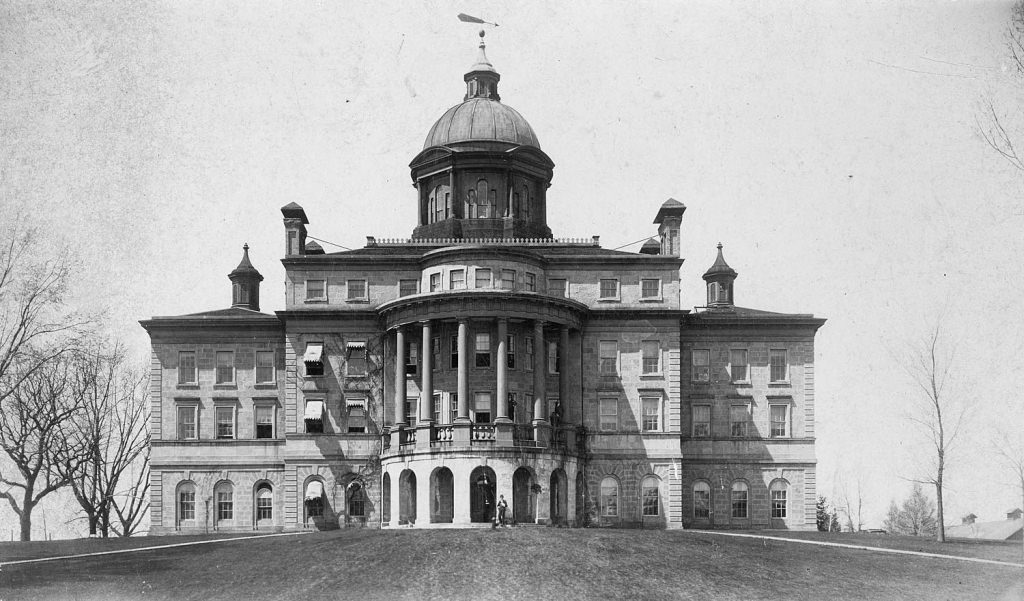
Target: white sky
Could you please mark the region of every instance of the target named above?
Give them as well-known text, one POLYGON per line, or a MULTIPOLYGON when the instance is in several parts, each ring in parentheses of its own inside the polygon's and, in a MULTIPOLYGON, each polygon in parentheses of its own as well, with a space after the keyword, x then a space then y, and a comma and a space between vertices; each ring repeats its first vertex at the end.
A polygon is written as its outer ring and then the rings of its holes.
POLYGON ((737 279, 738 304, 828 317, 817 339, 819 493, 833 497, 834 473, 861 470, 868 523, 878 525, 890 498, 905 496, 920 439, 903 416, 915 391, 897 358, 939 318, 956 344, 955 387, 976 404, 971 427, 954 453, 947 491, 947 523, 970 511, 990 521, 1020 501, 995 463, 986 438, 997 425, 1022 426, 1018 346, 1022 336, 1023 178, 983 144, 974 121, 987 94, 1010 114, 1021 106, 1004 45, 1011 3, 720 2, 570 3, 473 2, 176 3, 0 4, 0 220, 22 211, 50 237, 68 244, 81 261, 78 298, 89 307, 107 307, 110 324, 144 354, 148 340, 137 319, 226 307, 230 301, 227 273, 237 265, 244 241, 263 276, 263 310, 283 309, 283 231, 279 207, 294 200, 306 208, 312 235, 356 249, 367 236, 406 237, 415 225, 415 198, 407 170, 433 122, 464 95, 463 74, 475 59, 478 27, 455 20, 461 11, 501 24, 488 30, 488 56, 501 74, 501 99, 527 117, 557 167, 549 197, 549 225, 559 237, 599 236, 608 249, 657 234, 651 219, 670 195, 689 206, 683 222, 683 307, 703 304, 703 274, 721 241, 737 279))

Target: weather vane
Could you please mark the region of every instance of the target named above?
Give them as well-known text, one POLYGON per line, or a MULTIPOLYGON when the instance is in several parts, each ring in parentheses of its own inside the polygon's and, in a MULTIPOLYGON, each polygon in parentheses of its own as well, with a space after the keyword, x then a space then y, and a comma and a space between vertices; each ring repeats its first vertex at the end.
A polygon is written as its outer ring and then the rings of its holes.
POLYGON ((498 24, 496 23, 488 22, 481 19, 477 17, 472 16, 462 13, 458 13, 458 19, 463 22, 479 24, 489 24, 497 28, 498 24))

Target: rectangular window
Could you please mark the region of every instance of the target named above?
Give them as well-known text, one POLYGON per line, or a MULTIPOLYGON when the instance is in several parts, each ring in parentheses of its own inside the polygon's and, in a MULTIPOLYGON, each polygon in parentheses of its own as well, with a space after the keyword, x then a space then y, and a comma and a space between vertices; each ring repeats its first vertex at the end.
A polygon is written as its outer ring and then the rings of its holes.
POLYGON ((432 419, 434 424, 436 425, 441 423, 442 403, 442 393, 437 392, 432 395, 432 419))
POLYGON ((419 281, 412 279, 404 279, 399 281, 399 296, 402 297, 417 294, 419 291, 419 281))
POLYGON ((491 366, 490 337, 489 333, 477 333, 475 336, 475 367, 480 367, 485 368, 491 366))
POLYGON ((347 281, 347 300, 352 301, 363 301, 368 299, 367 280, 363 279, 351 279, 347 281))
POLYGON ((642 431, 648 432, 661 431, 661 397, 641 397, 642 411, 642 431))
POLYGON ((491 277, 492 279, 491 269, 479 268, 475 268, 475 288, 490 288, 492 285, 491 277))
POLYGON ((181 491, 179 494, 179 521, 194 520, 195 518, 195 491, 181 491))
POLYGON ((306 280, 306 300, 326 300, 326 280, 317 279, 315 280, 306 280))
POLYGON ((617 482, 610 478, 606 478, 601 484, 600 488, 602 511, 602 516, 614 517, 618 516, 618 487, 617 482))
POLYGON ((475 393, 474 404, 474 423, 491 423, 491 394, 488 392, 479 392, 475 393))
POLYGON ((234 355, 233 351, 220 351, 216 353, 216 384, 229 384, 234 383, 234 365, 233 361, 234 355))
POLYGON ((749 417, 749 409, 747 405, 730 405, 730 436, 742 438, 748 436, 747 432, 749 417))
POLYGON ((466 285, 465 276, 465 270, 461 269, 456 270, 452 270, 449 275, 450 277, 450 289, 453 290, 465 289, 466 285))
POLYGON ((454 392, 449 394, 450 401, 450 405, 449 410, 450 418, 449 423, 454 423, 458 416, 458 396, 456 392, 454 392))
POLYGON ((217 508, 216 512, 217 516, 217 521, 229 521, 233 520, 233 495, 231 491, 218 491, 216 501, 217 508))
POLYGON ((450 369, 457 369, 459 361, 458 346, 458 336, 450 336, 450 369))
POLYGON ((711 405, 695 405, 692 407, 693 437, 710 437, 711 413, 711 405))
POLYGON ((235 437, 234 416, 234 408, 229 406, 219 406, 215 408, 216 428, 216 438, 221 439, 232 439, 235 437))
POLYGON ((187 406, 181 406, 177 407, 177 438, 180 440, 192 440, 197 439, 197 419, 198 405, 189 405, 187 406))
POLYGON ((548 349, 548 374, 558 374, 560 371, 560 356, 558 344, 554 342, 547 343, 548 349))
POLYGON ((274 436, 274 406, 255 406, 255 434, 257 439, 272 439, 274 436))
POLYGON ((275 368, 274 363, 275 355, 275 351, 257 351, 256 354, 255 380, 256 384, 270 384, 275 382, 275 368))
POLYGON ((787 353, 786 349, 772 349, 770 352, 770 382, 784 382, 788 381, 787 359, 787 353))
POLYGON ((745 486, 742 487, 734 485, 731 495, 731 517, 736 518, 744 519, 748 517, 748 492, 745 486))
POLYGON ((599 297, 602 299, 617 299, 619 296, 618 286, 620 282, 616 279, 600 279, 600 292, 599 297))
POLYGON ((304 418, 305 426, 305 433, 320 434, 324 433, 324 415, 325 409, 323 400, 307 400, 305 406, 304 418))
POLYGON ((364 405, 360 402, 348 401, 348 433, 366 433, 366 410, 364 405))
POLYGON ((346 348, 346 375, 358 377, 367 375, 367 353, 365 341, 349 342, 346 348))
POLYGON ((616 431, 618 428, 618 397, 609 397, 607 398, 601 398, 599 402, 599 427, 600 431, 616 431))
POLYGON ((784 489, 780 490, 771 490, 771 518, 784 519, 787 517, 787 491, 784 489))
POLYGON ((440 342, 441 338, 434 336, 431 341, 432 369, 433 371, 437 371, 441 369, 440 365, 441 365, 440 359, 441 355, 441 347, 440 342))
POLYGON ((617 343, 614 341, 608 341, 602 340, 599 344, 599 373, 602 375, 617 375, 617 343))
POLYGON ((501 281, 500 285, 501 289, 510 290, 515 290, 516 272, 513 270, 501 269, 501 281))
POLYGON ((324 372, 323 351, 324 344, 321 342, 308 342, 305 351, 303 358, 303 363, 305 367, 305 372, 307 377, 314 377, 323 376, 324 372))
POLYGON ((418 365, 419 361, 418 350, 418 343, 414 342, 410 342, 405 345, 405 356, 406 376, 415 375, 418 373, 418 365))
POLYGON ((696 349, 692 351, 692 381, 697 382, 710 382, 710 350, 696 349))
POLYGON ((648 479, 643 482, 641 487, 642 499, 642 516, 655 516, 659 515, 659 489, 656 481, 652 479, 648 479))
POLYGON ((732 382, 744 382, 748 381, 747 349, 732 349, 730 352, 730 375, 732 382))
POLYGON ((658 340, 644 341, 641 343, 642 361, 642 373, 645 375, 659 374, 661 371, 660 357, 661 359, 660 344, 658 340))
POLYGON ((432 273, 429 277, 429 292, 435 292, 441 290, 441 273, 432 273))
POLYGON ((526 357, 525 371, 533 371, 535 358, 534 357, 534 339, 531 337, 524 337, 524 350, 526 357))
POLYGON ((641 299, 648 300, 657 299, 661 298, 661 279, 641 279, 641 299))
POLYGON ((700 519, 707 519, 710 515, 710 490, 703 487, 695 487, 693 492, 694 498, 694 517, 700 519))
POLYGON ((178 384, 193 384, 197 383, 196 355, 194 351, 181 351, 178 355, 179 360, 178 367, 178 384))
POLYGON ((406 397, 405 408, 406 423, 413 424, 418 423, 418 398, 414 397, 406 397))
POLYGON ((524 290, 531 292, 536 292, 536 278, 535 274, 527 272, 524 277, 524 290))
POLYGON ((547 293, 552 296, 561 297, 568 297, 567 279, 553 278, 548 280, 547 285, 547 293))
POLYGON ((273 499, 271 495, 262 494, 262 490, 258 495, 257 502, 257 521, 262 520, 271 520, 273 516, 273 499))
POLYGON ((506 339, 506 365, 508 369, 516 369, 516 357, 515 336, 509 334, 506 339))
POLYGON ((789 405, 778 404, 776 405, 770 405, 770 434, 772 438, 780 438, 789 436, 789 429, 788 425, 789 419, 789 405))

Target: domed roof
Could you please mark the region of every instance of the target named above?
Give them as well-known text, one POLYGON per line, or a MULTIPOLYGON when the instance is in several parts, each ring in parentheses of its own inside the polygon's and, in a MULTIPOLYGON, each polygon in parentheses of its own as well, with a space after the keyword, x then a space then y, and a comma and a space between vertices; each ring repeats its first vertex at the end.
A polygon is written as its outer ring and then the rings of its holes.
POLYGON ((451 108, 431 127, 424 144, 424 148, 447 145, 460 142, 477 141, 495 141, 540 148, 539 141, 531 126, 516 110, 494 99, 475 97, 451 108))

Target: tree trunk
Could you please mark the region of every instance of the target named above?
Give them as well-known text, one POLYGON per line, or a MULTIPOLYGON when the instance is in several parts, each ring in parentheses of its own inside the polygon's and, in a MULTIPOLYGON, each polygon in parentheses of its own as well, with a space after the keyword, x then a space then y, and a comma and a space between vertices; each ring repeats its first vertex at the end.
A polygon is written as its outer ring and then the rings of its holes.
POLYGON ((26 499, 20 515, 20 540, 23 542, 31 541, 31 514, 33 507, 30 499, 26 499))
POLYGON ((97 527, 98 517, 93 513, 89 513, 87 516, 89 528, 89 537, 95 537, 97 531, 97 527))
POLYGON ((942 468, 940 467, 938 471, 938 476, 936 482, 937 508, 937 524, 936 537, 938 542, 945 542, 944 521, 943 498, 943 479, 942 468))

